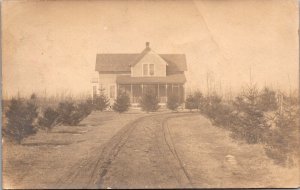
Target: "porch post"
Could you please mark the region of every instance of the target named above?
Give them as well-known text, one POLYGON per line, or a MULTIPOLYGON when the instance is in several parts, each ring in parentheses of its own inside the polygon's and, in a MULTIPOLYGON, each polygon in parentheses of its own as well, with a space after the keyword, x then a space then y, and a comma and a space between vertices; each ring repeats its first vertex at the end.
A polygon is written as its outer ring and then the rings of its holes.
POLYGON ((183 94, 182 101, 185 102, 185 95, 186 97, 185 90, 185 84, 183 84, 182 87, 183 92, 181 93, 183 94))
POLYGON ((114 96, 115 100, 118 94, 118 84, 117 83, 115 87, 114 91, 115 90, 114 96))
POLYGON ((168 84, 166 82, 166 97, 168 97, 168 84))
POLYGON ((168 99, 168 95, 167 82, 165 86, 166 94, 166 102, 168 99))
POLYGON ((172 84, 172 95, 173 93, 173 82, 172 84))
POLYGON ((133 94, 132 83, 130 84, 131 86, 131 102, 133 102, 133 94))
POLYGON ((142 97, 143 95, 143 83, 141 84, 142 92, 142 97))
POLYGON ((158 84, 158 97, 160 103, 159 91, 159 82, 158 84))

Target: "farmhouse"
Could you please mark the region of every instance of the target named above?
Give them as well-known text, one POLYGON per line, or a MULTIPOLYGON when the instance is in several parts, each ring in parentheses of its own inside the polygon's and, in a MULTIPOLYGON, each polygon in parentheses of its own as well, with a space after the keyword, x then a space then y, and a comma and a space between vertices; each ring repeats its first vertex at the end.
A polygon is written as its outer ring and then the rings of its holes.
MULTIPOLYGON (((168 96, 172 94, 177 95, 182 102, 184 100, 185 92, 184 86, 186 81, 185 71, 187 71, 186 58, 184 54, 159 54, 152 50, 149 45, 149 42, 146 42, 146 47, 141 53, 131 54, 97 54, 95 70, 99 73, 99 88, 103 92, 109 97, 112 103, 118 94, 118 93, 125 92, 128 94, 133 105, 138 104, 139 100, 147 90, 151 90, 155 92, 161 104, 166 104, 168 96)), ((99 93, 95 87, 93 91, 94 94, 99 93)))

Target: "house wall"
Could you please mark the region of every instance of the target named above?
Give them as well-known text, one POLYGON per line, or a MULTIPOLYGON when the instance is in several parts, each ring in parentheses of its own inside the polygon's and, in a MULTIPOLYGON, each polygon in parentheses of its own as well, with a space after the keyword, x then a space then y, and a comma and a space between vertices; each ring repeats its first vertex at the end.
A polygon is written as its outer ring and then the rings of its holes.
POLYGON ((158 55, 154 53, 150 52, 149 52, 133 67, 132 68, 131 76, 134 77, 139 77, 143 76, 143 64, 154 64, 154 76, 159 76, 163 77, 166 76, 166 67, 167 63, 158 55))
POLYGON ((97 95, 98 94, 101 92, 99 90, 102 88, 104 88, 104 93, 110 100, 111 105, 113 104, 114 100, 115 98, 116 100, 117 93, 116 95, 117 90, 116 79, 117 75, 115 74, 99 74, 99 83, 97 95), (114 96, 111 96, 112 95, 114 96))

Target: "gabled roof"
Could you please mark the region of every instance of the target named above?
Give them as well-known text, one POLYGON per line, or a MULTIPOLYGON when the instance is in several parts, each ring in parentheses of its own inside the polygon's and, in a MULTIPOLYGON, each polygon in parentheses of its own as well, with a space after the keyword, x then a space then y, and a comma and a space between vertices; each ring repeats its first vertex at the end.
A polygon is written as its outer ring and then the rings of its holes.
POLYGON ((142 83, 145 84, 162 83, 162 84, 175 83, 184 84, 186 81, 185 75, 182 73, 177 73, 179 74, 174 74, 168 75, 165 77, 132 77, 129 75, 118 75, 117 78, 116 82, 119 84, 138 84, 142 83))
POLYGON ((136 59, 136 57, 140 54, 97 54, 96 61, 96 66, 95 70, 101 72, 126 72, 126 71, 130 72, 130 64, 132 64, 136 59))
MULTIPOLYGON (((130 72, 130 66, 133 66, 138 62, 150 51, 150 47, 146 47, 141 53, 133 54, 97 54, 96 61, 96 65, 95 70, 99 72, 130 72)), ((168 65, 167 68, 167 74, 179 72, 178 71, 187 71, 186 58, 184 54, 158 54, 160 57, 166 61, 168 65)))

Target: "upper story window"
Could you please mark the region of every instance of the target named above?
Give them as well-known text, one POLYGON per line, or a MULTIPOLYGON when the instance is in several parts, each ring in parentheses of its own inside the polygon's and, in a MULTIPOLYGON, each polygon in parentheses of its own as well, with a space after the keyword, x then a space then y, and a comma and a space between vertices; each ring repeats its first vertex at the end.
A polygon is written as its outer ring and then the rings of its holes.
POLYGON ((143 76, 154 76, 154 64, 143 64, 143 76))
POLYGON ((143 76, 147 76, 148 74, 148 64, 143 64, 143 76))
POLYGON ((152 76, 154 75, 154 64, 149 64, 149 75, 152 76))

